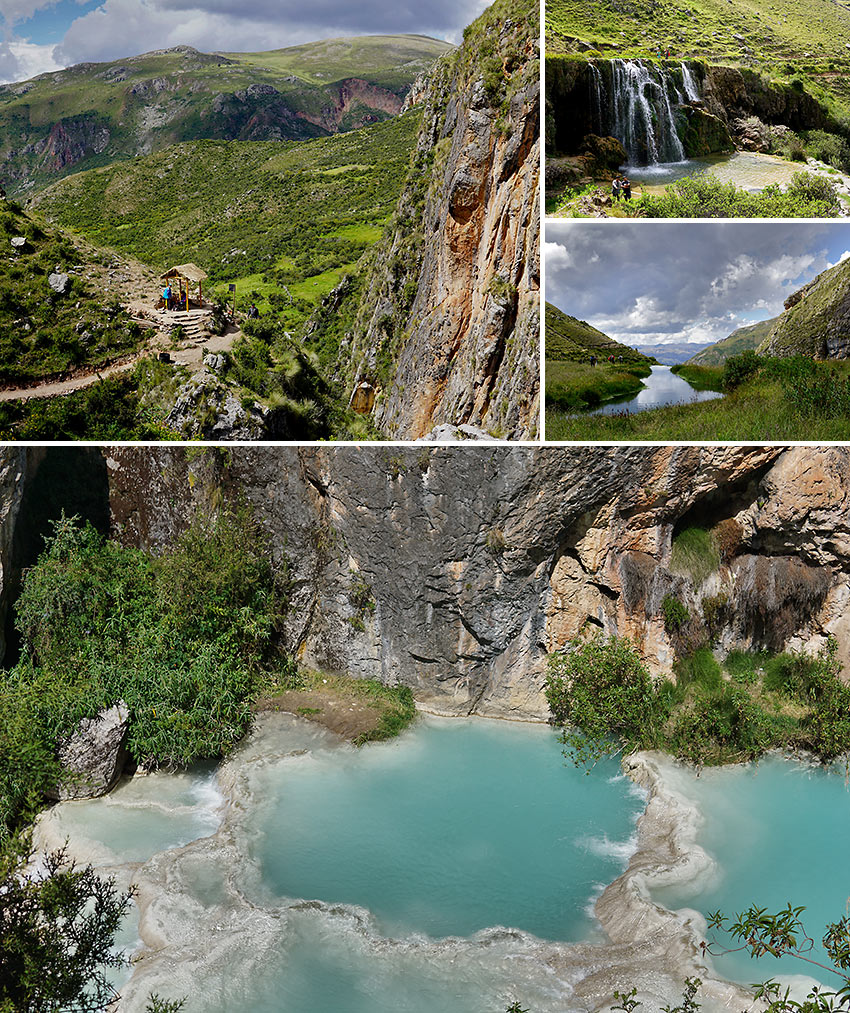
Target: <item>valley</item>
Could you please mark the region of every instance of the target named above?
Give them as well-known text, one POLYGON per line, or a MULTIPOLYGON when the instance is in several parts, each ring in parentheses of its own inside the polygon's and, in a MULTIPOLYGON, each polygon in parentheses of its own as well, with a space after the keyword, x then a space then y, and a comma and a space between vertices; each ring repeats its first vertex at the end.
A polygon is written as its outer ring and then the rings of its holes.
MULTIPOLYGON (((87 438, 108 430, 113 438, 263 439, 375 439, 388 434, 422 437, 439 425, 515 438, 536 428, 537 382, 537 151, 535 7, 508 24, 498 2, 468 30, 469 43, 460 49, 420 36, 379 36, 332 40, 264 54, 204 54, 183 46, 106 65, 82 65, 1 90, 0 118, 61 134, 81 103, 101 102, 106 134, 127 140, 45 161, 42 141, 24 143, 31 161, 7 165, 7 207, 45 233, 63 236, 89 259, 66 257, 56 271, 99 278, 97 263, 110 263, 109 296, 136 338, 109 354, 55 353, 53 346, 75 344, 62 327, 39 342, 52 347, 35 373, 11 372, 0 422, 5 438, 87 438), (448 307, 460 258, 441 271, 441 292, 429 288, 435 262, 446 243, 464 242, 469 253, 482 240, 475 304, 438 323, 433 307, 448 307), (204 278, 184 316, 158 312, 164 270, 183 264, 204 278), (455 101, 483 79, 487 84, 473 136, 455 101), (474 377, 479 390, 475 399, 441 398, 453 371, 460 390, 474 377), (402 376, 404 347, 418 364, 434 359, 433 376, 402 376), (471 182, 457 228, 447 200, 452 187, 471 182), (423 229, 422 220, 443 213, 457 236, 423 229), (407 277, 374 303, 389 265, 407 277), (381 239, 400 248, 388 259, 377 252, 381 239), (492 190, 484 181, 494 164, 500 181, 492 190), (487 236, 494 228, 504 237, 495 249, 487 236), (153 134, 139 133, 141 121, 158 124, 153 134), (114 285, 116 274, 135 278, 132 285, 114 285), (437 333, 446 348, 429 348, 437 333)), ((15 294, 17 320, 25 300, 15 294)))

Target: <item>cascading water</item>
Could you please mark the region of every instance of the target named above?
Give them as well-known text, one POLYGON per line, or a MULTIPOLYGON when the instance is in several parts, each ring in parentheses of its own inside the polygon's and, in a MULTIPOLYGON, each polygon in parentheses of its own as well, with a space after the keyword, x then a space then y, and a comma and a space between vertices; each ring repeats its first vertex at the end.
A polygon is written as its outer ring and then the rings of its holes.
MULTIPOLYGON (((610 86, 601 97, 598 119, 594 121, 598 133, 618 138, 623 144, 632 164, 641 165, 684 161, 686 156, 676 128, 674 108, 682 98, 669 71, 635 60, 613 60, 610 65, 611 73, 610 86)), ((601 81, 599 70, 594 66, 592 74, 594 90, 601 81)), ((686 79, 686 91, 690 87, 686 79)))
POLYGON ((699 87, 696 80, 686 63, 682 63, 681 68, 686 97, 689 102, 696 102, 700 101, 700 96, 699 87))

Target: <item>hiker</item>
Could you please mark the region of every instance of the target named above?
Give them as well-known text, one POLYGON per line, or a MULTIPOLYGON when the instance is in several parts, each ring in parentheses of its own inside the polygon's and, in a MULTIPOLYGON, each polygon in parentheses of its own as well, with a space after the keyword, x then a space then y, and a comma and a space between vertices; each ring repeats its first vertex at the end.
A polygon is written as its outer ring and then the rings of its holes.
POLYGON ((172 292, 171 288, 168 283, 163 290, 162 295, 166 311, 171 309, 172 292))
POLYGON ((632 196, 631 189, 631 183, 628 178, 624 178, 621 183, 622 192, 624 197, 626 201, 630 201, 632 196))
POLYGON ((621 193, 621 182, 619 178, 614 178, 612 182, 612 203, 618 203, 620 199, 621 193))
POLYGON ((595 355, 591 355, 590 358, 590 363, 591 367, 595 367, 596 363, 597 363, 597 359, 595 355))
POLYGON ((247 319, 255 319, 259 318, 260 314, 258 309, 254 303, 251 303, 250 307, 247 314, 247 319))
POLYGON ((669 46, 666 50, 665 59, 669 61, 670 57, 670 50, 669 46))

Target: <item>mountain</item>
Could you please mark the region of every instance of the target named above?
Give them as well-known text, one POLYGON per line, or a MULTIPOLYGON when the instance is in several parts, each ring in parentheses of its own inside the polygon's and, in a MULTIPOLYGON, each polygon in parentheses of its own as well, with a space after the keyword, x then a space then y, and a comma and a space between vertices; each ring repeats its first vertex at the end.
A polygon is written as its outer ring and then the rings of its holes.
POLYGON ((34 189, 73 172, 159 151, 176 143, 200 139, 245 140, 300 140, 352 129, 399 114, 415 80, 453 46, 424 36, 402 35, 334 39, 265 53, 203 53, 185 45, 106 63, 87 63, 0 88, 0 174, 9 192, 34 189))
POLYGON ((345 383, 352 404, 371 417, 382 434, 393 439, 418 438, 439 424, 469 424, 510 439, 536 435, 539 391, 539 7, 535 0, 499 0, 465 30, 463 46, 439 61, 422 92, 422 126, 416 141, 411 170, 385 235, 352 278, 330 296, 305 339, 337 354, 336 375, 345 383))
POLYGON ((603 360, 613 354, 617 359, 621 356, 625 363, 652 362, 652 358, 635 349, 617 342, 586 322, 566 314, 553 305, 547 302, 546 307, 546 333, 545 352, 547 360, 558 361, 570 361, 586 363, 592 354, 603 360))
POLYGON ((704 349, 691 357, 688 362, 696 365, 709 366, 715 366, 722 365, 729 356, 738 354, 747 350, 757 350, 779 318, 775 317, 736 329, 733 333, 726 338, 704 349))
POLYGON ((648 356, 656 358, 658 362, 667 365, 674 365, 683 363, 689 359, 695 354, 708 346, 707 343, 684 342, 680 343, 673 342, 669 343, 653 344, 649 345, 645 344, 635 346, 638 350, 648 356))
POLYGON ((785 301, 785 311, 777 320, 758 348, 760 354, 779 356, 801 354, 820 359, 836 358, 843 359, 850 357, 850 260, 845 260, 823 272, 785 301))

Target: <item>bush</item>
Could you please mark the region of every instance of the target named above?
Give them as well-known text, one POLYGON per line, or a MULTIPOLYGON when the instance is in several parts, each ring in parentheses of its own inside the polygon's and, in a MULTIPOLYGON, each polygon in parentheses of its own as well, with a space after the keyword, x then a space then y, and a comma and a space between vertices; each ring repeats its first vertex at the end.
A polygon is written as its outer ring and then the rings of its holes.
POLYGON ((572 640, 564 653, 550 654, 545 692, 554 721, 565 728, 561 736, 567 753, 577 765, 589 763, 623 748, 628 751, 649 747, 657 742, 666 714, 664 697, 653 683, 634 646, 627 638, 612 637, 607 639, 599 631, 591 640, 572 640))
POLYGON ((806 146, 810 155, 845 172, 850 171, 850 146, 843 137, 821 130, 811 130, 806 135, 806 146))
POLYGON ((56 781, 55 741, 71 731, 82 717, 90 717, 122 697, 130 709, 129 751, 136 760, 147 765, 181 766, 198 759, 221 757, 242 737, 250 723, 250 699, 269 669, 292 673, 292 662, 278 647, 277 638, 286 605, 286 573, 274 571, 265 542, 245 507, 227 507, 214 516, 199 516, 173 546, 157 557, 104 540, 95 529, 62 516, 36 565, 26 573, 17 609, 17 625, 23 640, 23 658, 0 685, 0 837, 8 836, 39 807, 45 788, 56 781))
POLYGON ((663 599, 662 606, 662 612, 664 619, 665 630, 669 634, 679 631, 688 621, 690 617, 689 611, 686 607, 679 599, 672 595, 668 595, 663 599))
POLYGON ((709 176, 686 177, 668 186, 664 195, 643 195, 634 206, 647 217, 678 218, 783 217, 837 217, 841 211, 836 186, 831 181, 807 172, 795 173, 785 191, 778 185, 770 185, 759 193, 752 194, 729 183, 723 183, 709 176))
POLYGON ((721 382, 723 390, 730 391, 739 386, 757 372, 762 364, 762 360, 754 350, 748 349, 743 352, 729 357, 725 362, 721 382))

